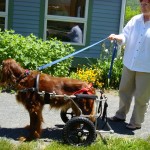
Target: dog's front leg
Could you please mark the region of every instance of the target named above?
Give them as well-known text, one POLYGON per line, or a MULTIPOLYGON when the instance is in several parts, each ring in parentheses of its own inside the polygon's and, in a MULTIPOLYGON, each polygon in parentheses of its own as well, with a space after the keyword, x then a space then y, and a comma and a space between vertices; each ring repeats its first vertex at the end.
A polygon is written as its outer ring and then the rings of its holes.
POLYGON ((43 104, 32 102, 30 104, 29 102, 27 106, 26 104, 26 108, 28 111, 30 119, 30 125, 28 126, 29 132, 29 136, 25 137, 21 137, 23 136, 19 137, 20 142, 21 141, 29 141, 34 140, 40 138, 41 132, 41 125, 43 121, 42 112, 43 108, 43 104))
POLYGON ((30 122, 30 131, 29 129, 30 133, 29 138, 28 140, 32 140, 35 139, 40 138, 41 132, 41 125, 43 120, 42 113, 43 105, 42 105, 38 102, 39 103, 32 104, 32 105, 29 110, 30 122))

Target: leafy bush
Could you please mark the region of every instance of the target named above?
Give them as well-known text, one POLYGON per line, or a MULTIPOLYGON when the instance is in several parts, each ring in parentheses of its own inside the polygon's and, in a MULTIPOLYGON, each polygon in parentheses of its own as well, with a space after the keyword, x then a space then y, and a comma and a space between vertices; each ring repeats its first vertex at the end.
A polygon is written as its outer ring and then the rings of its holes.
POLYGON ((87 66, 83 65, 84 66, 80 66, 78 67, 76 72, 72 72, 70 75, 71 78, 77 79, 90 83, 92 83, 94 87, 102 88, 104 83, 103 83, 102 79, 101 81, 99 81, 99 77, 101 73, 101 71, 97 69, 98 68, 91 66, 93 67, 88 68, 87 66))
MULTIPOLYGON (((46 64, 53 61, 61 58, 67 55, 68 55, 74 51, 73 47, 72 47, 68 44, 64 44, 56 39, 52 39, 48 41, 43 41, 32 34, 26 37, 23 36, 19 34, 15 34, 14 31, 7 31, 7 30, 3 32, 1 30, 0 35, 0 62, 5 59, 9 58, 13 58, 14 59, 18 62, 24 67, 32 70, 36 70, 38 67, 46 64)), ((55 65, 50 67, 43 70, 42 71, 49 74, 56 76, 66 76, 68 75, 70 66, 71 66, 72 58, 69 58, 55 65)))
POLYGON ((73 78, 79 79, 85 81, 89 83, 93 83, 93 86, 96 88, 109 88, 118 89, 121 77, 123 65, 122 60, 123 51, 124 47, 122 47, 122 50, 120 54, 116 59, 115 57, 113 64, 113 68, 112 70, 110 79, 108 79, 108 73, 110 68, 112 57, 113 47, 113 43, 110 44, 108 49, 105 43, 102 43, 102 50, 99 60, 98 58, 96 63, 93 63, 89 61, 89 66, 79 66, 77 69, 77 71, 70 74, 70 77, 73 78))
POLYGON ((139 5, 138 7, 135 8, 137 9, 132 9, 132 7, 131 6, 127 6, 126 8, 125 17, 124 24, 126 25, 129 20, 134 16, 141 13, 139 5))
POLYGON ((89 83, 92 83, 95 88, 107 88, 118 89, 121 77, 123 64, 122 63, 122 57, 118 57, 114 59, 113 67, 110 79, 108 79, 108 74, 110 67, 111 61, 110 59, 106 61, 107 60, 97 59, 97 64, 92 64, 90 68, 86 66, 82 66, 78 67, 76 72, 72 72, 70 75, 71 78, 79 79, 85 81, 89 83))
POLYGON ((100 82, 101 82, 105 83, 103 84, 103 88, 109 88, 118 89, 120 82, 122 71, 123 65, 122 61, 122 57, 118 57, 116 58, 115 59, 113 65, 113 67, 110 79, 108 78, 108 74, 110 67, 111 62, 110 58, 108 61, 100 60, 102 59, 97 60, 96 66, 97 68, 101 73, 98 78, 97 80, 100 82))

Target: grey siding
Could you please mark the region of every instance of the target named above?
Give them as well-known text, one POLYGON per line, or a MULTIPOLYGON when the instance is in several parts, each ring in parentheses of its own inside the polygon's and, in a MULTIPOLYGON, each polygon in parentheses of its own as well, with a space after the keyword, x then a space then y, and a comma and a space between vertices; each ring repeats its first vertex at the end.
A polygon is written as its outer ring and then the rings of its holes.
POLYGON ((40 12, 40 0, 14 0, 14 4, 13 21, 13 30, 15 30, 15 32, 23 35, 26 36, 32 33, 37 36, 39 35, 39 28, 40 12))
MULTIPOLYGON (((90 44, 96 43, 97 42, 105 38, 110 34, 113 33, 117 33, 119 32, 120 20, 121 10, 122 0, 104 0, 106 1, 100 0, 95 0, 93 1, 92 20, 91 33, 90 40, 90 44)), ((77 56, 80 57, 97 58, 100 56, 100 45, 96 45, 98 46, 95 46, 86 51, 86 53, 81 53, 77 56)), ((107 43, 109 43, 108 41, 107 43)))
MULTIPOLYGON (((90 44, 92 44, 101 40, 105 38, 110 34, 113 33, 117 33, 119 32, 120 20, 122 0, 92 0, 93 2, 92 11, 91 29, 90 33, 90 37, 86 37, 91 39, 90 40, 90 44)), ((23 35, 26 36, 32 33, 37 36, 39 37, 40 25, 40 2, 45 0, 12 0, 14 1, 13 14, 13 24, 12 29, 16 31, 15 32, 23 35)), ((85 57, 92 58, 98 58, 100 54, 101 50, 100 49, 100 45, 97 45, 83 53, 79 53, 76 57, 81 57, 81 58, 85 57)))

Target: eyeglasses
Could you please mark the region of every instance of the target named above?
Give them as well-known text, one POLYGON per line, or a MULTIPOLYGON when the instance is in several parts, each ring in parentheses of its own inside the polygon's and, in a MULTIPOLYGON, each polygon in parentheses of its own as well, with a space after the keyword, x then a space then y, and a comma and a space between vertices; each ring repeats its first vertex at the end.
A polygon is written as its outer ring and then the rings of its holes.
POLYGON ((150 3, 141 2, 140 4, 141 8, 143 6, 149 6, 150 4, 150 3))

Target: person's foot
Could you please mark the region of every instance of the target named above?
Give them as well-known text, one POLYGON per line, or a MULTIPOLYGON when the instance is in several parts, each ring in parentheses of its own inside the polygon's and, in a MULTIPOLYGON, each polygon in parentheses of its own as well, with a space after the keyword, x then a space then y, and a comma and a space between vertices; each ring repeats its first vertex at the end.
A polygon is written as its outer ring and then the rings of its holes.
POLYGON ((127 123, 126 128, 132 130, 141 129, 141 126, 137 126, 132 124, 128 124, 127 123))
POLYGON ((122 119, 115 116, 107 118, 111 121, 116 122, 124 122, 125 120, 126 119, 122 119))

